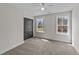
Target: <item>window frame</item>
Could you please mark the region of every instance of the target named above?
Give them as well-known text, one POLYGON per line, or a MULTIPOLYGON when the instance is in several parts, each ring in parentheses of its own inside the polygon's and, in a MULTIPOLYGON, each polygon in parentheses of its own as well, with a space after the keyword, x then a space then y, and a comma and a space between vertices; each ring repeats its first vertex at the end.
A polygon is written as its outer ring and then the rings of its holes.
POLYGON ((39 32, 43 33, 44 31, 44 18, 42 17, 37 17, 36 19, 36 32, 39 32), (42 19, 43 23, 43 24, 42 27, 43 25, 43 30, 42 31, 38 31, 38 20, 37 22, 38 19, 42 19))
POLYGON ((67 35, 69 35, 69 16, 65 16, 67 15, 63 16, 56 16, 56 34, 67 35), (58 18, 62 18, 65 17, 67 18, 67 25, 63 25, 63 19, 62 21, 62 25, 58 25, 58 18), (67 26, 67 33, 62 31, 63 32, 58 32, 58 26, 63 26, 61 27, 67 26))

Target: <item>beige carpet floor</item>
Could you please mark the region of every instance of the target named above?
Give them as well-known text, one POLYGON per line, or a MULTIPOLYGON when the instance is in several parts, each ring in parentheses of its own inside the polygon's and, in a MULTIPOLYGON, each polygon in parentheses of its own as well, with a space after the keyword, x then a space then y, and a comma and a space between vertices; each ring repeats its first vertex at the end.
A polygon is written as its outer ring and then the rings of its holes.
POLYGON ((2 55, 78 55, 78 54, 74 47, 70 46, 72 45, 67 43, 56 41, 52 40, 54 41, 49 41, 44 39, 32 38, 25 40, 25 43, 7 52, 2 55))

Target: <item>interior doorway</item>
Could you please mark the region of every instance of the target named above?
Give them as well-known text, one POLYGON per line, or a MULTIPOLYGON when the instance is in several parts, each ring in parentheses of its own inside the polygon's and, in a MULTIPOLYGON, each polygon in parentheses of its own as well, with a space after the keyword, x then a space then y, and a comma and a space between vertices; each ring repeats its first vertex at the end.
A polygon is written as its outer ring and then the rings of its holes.
POLYGON ((29 38, 33 37, 33 19, 25 18, 24 16, 24 40, 28 39, 29 38))

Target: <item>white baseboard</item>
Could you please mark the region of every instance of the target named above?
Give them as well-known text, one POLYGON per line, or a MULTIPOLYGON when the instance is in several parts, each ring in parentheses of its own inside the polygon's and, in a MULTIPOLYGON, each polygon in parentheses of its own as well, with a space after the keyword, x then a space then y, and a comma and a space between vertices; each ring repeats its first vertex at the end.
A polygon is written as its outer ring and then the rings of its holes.
POLYGON ((79 55, 79 49, 75 47, 74 47, 78 53, 79 55))
POLYGON ((49 40, 54 41, 52 40, 57 41, 67 43, 71 44, 72 43, 60 40, 51 39, 42 37, 34 36, 34 38, 38 38, 42 39, 40 38, 49 40))
POLYGON ((24 43, 23 41, 10 47, 5 49, 0 50, 0 54, 2 54, 18 46, 24 43))
POLYGON ((78 49, 75 45, 74 47, 74 44, 72 44, 72 48, 73 46, 79 55, 79 47, 78 49))

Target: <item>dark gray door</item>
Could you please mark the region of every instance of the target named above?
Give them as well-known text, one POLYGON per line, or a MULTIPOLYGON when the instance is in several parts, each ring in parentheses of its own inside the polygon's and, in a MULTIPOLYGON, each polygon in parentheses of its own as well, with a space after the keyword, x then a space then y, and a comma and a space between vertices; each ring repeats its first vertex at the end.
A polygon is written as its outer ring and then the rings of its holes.
POLYGON ((28 18, 24 18, 24 40, 28 38, 34 37, 33 36, 33 20, 28 18))

